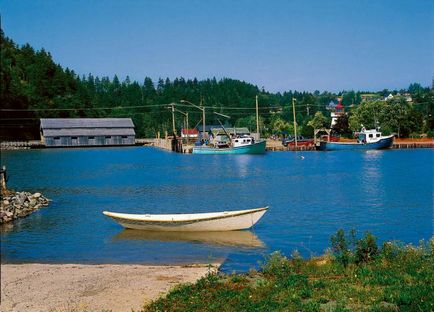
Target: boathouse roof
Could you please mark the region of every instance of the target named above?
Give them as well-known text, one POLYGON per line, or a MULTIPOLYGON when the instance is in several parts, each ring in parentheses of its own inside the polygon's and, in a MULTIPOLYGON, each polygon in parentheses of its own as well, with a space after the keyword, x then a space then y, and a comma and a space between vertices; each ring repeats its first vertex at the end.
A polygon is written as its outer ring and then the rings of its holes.
POLYGON ((89 129, 81 128, 72 128, 70 129, 43 129, 44 136, 96 136, 119 135, 121 136, 126 135, 130 135, 135 136, 134 128, 110 128, 112 129, 98 128, 89 129))
POLYGON ((93 128, 135 128, 131 118, 41 118, 41 129, 56 129, 93 128))

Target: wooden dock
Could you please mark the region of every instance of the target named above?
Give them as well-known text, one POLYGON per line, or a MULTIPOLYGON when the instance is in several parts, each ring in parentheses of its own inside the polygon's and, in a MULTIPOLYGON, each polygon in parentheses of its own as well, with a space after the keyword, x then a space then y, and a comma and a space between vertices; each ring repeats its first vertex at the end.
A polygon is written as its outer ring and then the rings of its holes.
MULTIPOLYGON (((181 153, 192 153, 193 145, 192 143, 188 144, 183 143, 181 140, 177 140, 175 146, 170 136, 169 138, 135 139, 135 145, 140 146, 152 146, 169 151, 173 151, 181 153)), ((391 149, 403 149, 426 148, 434 148, 434 139, 399 139, 394 142, 391 149)), ((0 143, 0 150, 15 150, 24 149, 45 148, 41 141, 35 140, 30 141, 5 141, 0 143)), ((291 146, 287 147, 283 146, 279 140, 275 140, 267 139, 266 151, 315 151, 315 146, 291 146)))
POLYGON ((418 140, 413 140, 407 139, 409 140, 404 140, 400 139, 402 140, 395 140, 395 142, 393 142, 392 148, 397 149, 417 148, 434 148, 434 140, 430 139, 418 140))
POLYGON ((184 143, 180 140, 175 141, 174 143, 172 138, 162 138, 158 139, 151 139, 145 144, 143 145, 148 146, 153 146, 164 150, 176 152, 181 153, 192 153, 193 145, 184 143))
POLYGON ((18 150, 25 149, 40 148, 44 147, 40 140, 32 140, 30 141, 4 141, 0 143, 0 149, 3 150, 18 150))

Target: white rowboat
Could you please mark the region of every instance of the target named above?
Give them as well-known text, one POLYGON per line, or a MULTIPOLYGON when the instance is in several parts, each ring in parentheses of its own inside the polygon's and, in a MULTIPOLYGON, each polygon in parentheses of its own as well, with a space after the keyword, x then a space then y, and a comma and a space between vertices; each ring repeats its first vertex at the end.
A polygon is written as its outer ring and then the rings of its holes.
POLYGON ((245 210, 188 214, 129 214, 104 211, 103 214, 112 218, 117 222, 126 228, 153 231, 200 231, 204 232, 209 231, 227 231, 247 229, 252 227, 265 213, 268 209, 268 207, 245 210))

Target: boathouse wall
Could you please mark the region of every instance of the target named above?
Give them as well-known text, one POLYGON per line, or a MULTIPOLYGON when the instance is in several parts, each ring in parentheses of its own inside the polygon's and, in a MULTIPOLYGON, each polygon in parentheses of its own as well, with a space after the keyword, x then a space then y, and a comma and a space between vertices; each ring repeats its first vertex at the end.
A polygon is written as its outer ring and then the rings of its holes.
POLYGON ((130 118, 46 118, 41 120, 41 125, 40 129, 41 137, 41 142, 47 147, 70 147, 103 146, 126 145, 135 145, 135 137, 134 124, 130 118))

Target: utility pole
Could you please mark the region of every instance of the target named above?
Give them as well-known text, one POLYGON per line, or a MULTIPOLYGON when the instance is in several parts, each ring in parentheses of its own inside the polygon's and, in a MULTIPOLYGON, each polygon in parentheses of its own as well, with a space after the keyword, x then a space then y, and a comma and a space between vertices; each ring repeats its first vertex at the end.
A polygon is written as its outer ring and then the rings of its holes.
MULTIPOLYGON (((203 99, 201 96, 200 105, 200 106, 197 105, 193 103, 186 100, 181 100, 181 103, 187 103, 192 106, 196 108, 201 110, 202 112, 203 129, 202 138, 205 136, 203 134, 205 130, 205 108, 206 107, 202 106, 203 99)), ((188 113, 183 113, 187 118, 187 129, 188 127, 188 113)), ((197 125, 195 127, 201 122, 199 121, 197 125)))
POLYGON ((259 133, 259 119, 258 104, 258 95, 256 95, 256 129, 257 127, 256 131, 258 135, 258 140, 260 136, 259 133))
POLYGON ((294 133, 295 143, 295 147, 297 147, 297 134, 296 121, 295 104, 295 100, 296 100, 293 96, 292 101, 293 109, 294 125, 294 133))
POLYGON ((205 139, 205 128, 206 124, 205 117, 205 107, 203 105, 203 97, 201 96, 200 106, 202 107, 202 112, 203 116, 202 117, 203 121, 202 138, 205 139))
POLYGON ((175 117, 174 112, 175 114, 175 108, 173 103, 171 104, 172 112, 172 124, 173 134, 176 135, 175 122, 175 117))

